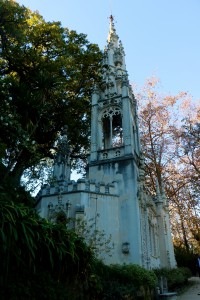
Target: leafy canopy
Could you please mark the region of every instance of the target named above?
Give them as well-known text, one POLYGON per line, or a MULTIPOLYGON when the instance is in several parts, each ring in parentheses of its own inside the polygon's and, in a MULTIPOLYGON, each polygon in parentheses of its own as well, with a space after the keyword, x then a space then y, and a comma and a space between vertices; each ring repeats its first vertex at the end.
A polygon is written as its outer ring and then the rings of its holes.
POLYGON ((85 34, 78 34, 74 31, 62 27, 59 22, 46 22, 37 12, 33 12, 13 1, 0 1, 0 120, 0 129, 1 133, 0 142, 0 154, 3 161, 0 169, 5 169, 2 177, 11 176, 15 184, 19 185, 21 176, 26 169, 36 165, 43 159, 53 156, 51 151, 59 132, 64 125, 68 125, 70 142, 74 156, 83 155, 88 145, 90 100, 90 96, 94 81, 98 81, 101 56, 98 46, 88 42, 85 34))

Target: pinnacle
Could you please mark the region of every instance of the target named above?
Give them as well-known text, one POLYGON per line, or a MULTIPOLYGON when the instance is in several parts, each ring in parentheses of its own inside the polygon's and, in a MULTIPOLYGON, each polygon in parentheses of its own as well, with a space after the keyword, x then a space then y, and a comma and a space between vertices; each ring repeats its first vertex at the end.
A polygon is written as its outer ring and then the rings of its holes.
POLYGON ((114 41, 115 39, 115 41, 118 40, 118 36, 117 36, 114 24, 114 19, 113 15, 110 15, 110 25, 108 37, 108 41, 109 43, 114 41))

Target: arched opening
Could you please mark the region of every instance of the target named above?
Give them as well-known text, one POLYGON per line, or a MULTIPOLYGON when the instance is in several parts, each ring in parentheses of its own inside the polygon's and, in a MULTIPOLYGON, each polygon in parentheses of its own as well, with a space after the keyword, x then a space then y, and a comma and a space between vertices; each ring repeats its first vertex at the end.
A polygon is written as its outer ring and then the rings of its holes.
POLYGON ((121 114, 117 115, 114 115, 112 121, 112 147, 118 147, 122 145, 123 143, 123 138, 122 121, 121 114))
POLYGON ((120 110, 118 108, 115 108, 105 111, 102 117, 102 125, 103 145, 103 149, 107 149, 122 146, 123 142, 123 135, 122 122, 122 118, 120 110))

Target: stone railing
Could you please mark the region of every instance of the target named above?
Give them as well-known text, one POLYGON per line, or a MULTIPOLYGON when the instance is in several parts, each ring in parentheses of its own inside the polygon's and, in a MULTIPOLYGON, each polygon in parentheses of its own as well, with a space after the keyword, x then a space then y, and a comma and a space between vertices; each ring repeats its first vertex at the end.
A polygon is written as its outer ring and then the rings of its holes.
POLYGON ((56 183, 49 185, 44 185, 36 197, 40 197, 39 198, 46 195, 56 195, 62 193, 62 194, 66 193, 79 192, 84 192, 82 191, 88 192, 92 192, 102 194, 106 194, 117 195, 117 191, 115 185, 113 184, 106 184, 103 182, 97 182, 94 180, 82 179, 78 179, 78 181, 71 181, 56 183))

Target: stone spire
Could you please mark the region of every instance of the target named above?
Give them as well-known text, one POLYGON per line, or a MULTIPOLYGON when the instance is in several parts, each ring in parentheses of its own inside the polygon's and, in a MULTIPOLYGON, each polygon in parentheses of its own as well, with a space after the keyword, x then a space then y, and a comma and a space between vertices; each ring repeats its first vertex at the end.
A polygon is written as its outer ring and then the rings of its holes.
POLYGON ((111 14, 107 44, 104 51, 102 66, 102 80, 100 86, 94 88, 92 96, 92 107, 91 130, 91 152, 90 161, 102 160, 107 157, 120 156, 124 153, 127 155, 137 153, 138 156, 140 152, 139 132, 138 127, 136 100, 133 94, 132 89, 129 83, 125 62, 125 54, 124 49, 115 29, 113 16, 111 14), (124 152, 116 153, 111 151, 101 156, 98 151, 112 149, 120 146, 124 148, 124 152))
POLYGON ((110 23, 108 37, 107 42, 107 46, 105 47, 104 54, 104 66, 107 66, 112 67, 116 69, 119 69, 120 68, 121 70, 126 71, 124 56, 125 56, 124 49, 121 42, 119 39, 118 35, 116 34, 116 30, 114 24, 114 19, 112 15, 110 17, 110 23))
POLYGON ((59 138, 58 145, 58 150, 56 156, 55 154, 53 173, 53 177, 58 181, 66 181, 70 180, 71 169, 70 160, 70 149, 68 143, 67 131, 68 127, 66 126, 65 125, 61 133, 61 137, 59 138))
POLYGON ((109 29, 108 40, 107 38, 108 43, 114 43, 116 47, 118 44, 118 40, 119 38, 117 34, 116 35, 116 31, 114 25, 114 19, 112 15, 110 17, 110 25, 109 29))

